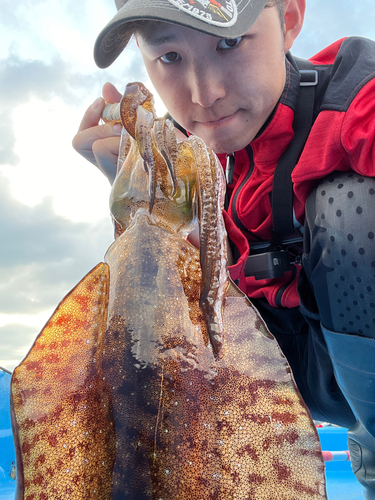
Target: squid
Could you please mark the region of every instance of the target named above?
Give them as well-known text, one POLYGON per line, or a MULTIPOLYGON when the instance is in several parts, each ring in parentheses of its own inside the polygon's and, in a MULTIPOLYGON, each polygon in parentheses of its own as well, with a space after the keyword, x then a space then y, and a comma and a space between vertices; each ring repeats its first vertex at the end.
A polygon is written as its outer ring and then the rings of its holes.
POLYGON ((229 278, 227 270, 227 238, 222 214, 226 180, 217 157, 197 136, 178 142, 171 121, 155 116, 152 94, 140 83, 128 84, 120 105, 105 110, 106 120, 121 120, 123 126, 117 173, 110 196, 110 207, 115 229, 115 240, 100 263, 63 299, 12 376, 12 421, 17 461, 17 500, 120 500, 326 500, 324 464, 316 428, 296 386, 289 366, 275 339, 250 301, 229 278), (200 250, 190 244, 187 236, 199 224, 200 250))

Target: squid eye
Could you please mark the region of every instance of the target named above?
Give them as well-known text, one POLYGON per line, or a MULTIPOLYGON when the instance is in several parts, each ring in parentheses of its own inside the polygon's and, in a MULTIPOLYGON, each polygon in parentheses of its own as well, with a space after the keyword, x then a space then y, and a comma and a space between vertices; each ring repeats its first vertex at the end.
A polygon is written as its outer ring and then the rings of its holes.
POLYGON ((180 60, 181 58, 180 54, 179 54, 176 52, 168 52, 160 57, 160 59, 163 63, 168 64, 174 63, 180 60))
POLYGON ((222 50, 226 50, 234 48, 238 46, 242 40, 242 37, 236 37, 238 38, 228 39, 221 39, 218 44, 218 48, 222 50))

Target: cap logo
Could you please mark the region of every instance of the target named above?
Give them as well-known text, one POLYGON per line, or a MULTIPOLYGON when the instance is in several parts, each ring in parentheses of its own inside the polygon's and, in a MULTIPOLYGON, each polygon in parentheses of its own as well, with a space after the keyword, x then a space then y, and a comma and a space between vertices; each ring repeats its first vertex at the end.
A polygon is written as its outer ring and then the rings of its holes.
POLYGON ((209 24, 224 27, 232 26, 237 21, 237 9, 236 0, 221 0, 220 2, 215 0, 167 0, 172 4, 184 12, 209 24))

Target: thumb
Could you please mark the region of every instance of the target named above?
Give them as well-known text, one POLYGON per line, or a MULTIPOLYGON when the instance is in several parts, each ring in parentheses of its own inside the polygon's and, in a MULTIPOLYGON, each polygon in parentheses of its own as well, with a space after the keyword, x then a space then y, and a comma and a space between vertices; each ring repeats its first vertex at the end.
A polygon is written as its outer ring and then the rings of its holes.
POLYGON ((107 103, 113 103, 120 102, 122 97, 122 94, 118 91, 114 85, 109 82, 108 82, 104 84, 102 91, 103 97, 107 103))

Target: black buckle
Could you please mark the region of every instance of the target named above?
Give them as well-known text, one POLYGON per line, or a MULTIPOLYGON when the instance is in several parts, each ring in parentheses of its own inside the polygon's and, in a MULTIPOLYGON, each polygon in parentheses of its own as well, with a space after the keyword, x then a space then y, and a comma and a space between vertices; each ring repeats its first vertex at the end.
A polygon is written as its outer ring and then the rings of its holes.
POLYGON ((316 86, 318 83, 318 74, 317 70, 304 70, 300 69, 299 71, 301 78, 300 82, 300 86, 316 86))
POLYGON ((249 242, 251 251, 245 266, 245 276, 249 277, 252 276, 257 280, 264 279, 270 279, 282 277, 285 273, 291 270, 294 263, 301 264, 301 259, 303 236, 297 229, 294 234, 282 239, 282 241, 269 241, 249 242))
POLYGON ((247 260, 245 267, 245 276, 253 276, 256 280, 267 279, 282 277, 285 273, 291 269, 290 257, 287 251, 272 251, 270 252, 262 253, 254 255, 250 255, 247 260))

